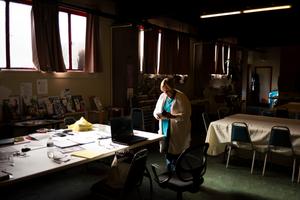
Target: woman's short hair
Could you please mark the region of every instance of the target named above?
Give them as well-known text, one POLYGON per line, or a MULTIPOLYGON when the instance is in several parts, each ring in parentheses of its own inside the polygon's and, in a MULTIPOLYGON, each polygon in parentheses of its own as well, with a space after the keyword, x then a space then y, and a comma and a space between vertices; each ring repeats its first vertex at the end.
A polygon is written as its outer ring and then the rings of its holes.
POLYGON ((170 88, 170 89, 174 89, 174 78, 167 77, 169 78, 164 78, 161 83, 160 87, 161 91, 163 91, 163 87, 166 86, 170 88))

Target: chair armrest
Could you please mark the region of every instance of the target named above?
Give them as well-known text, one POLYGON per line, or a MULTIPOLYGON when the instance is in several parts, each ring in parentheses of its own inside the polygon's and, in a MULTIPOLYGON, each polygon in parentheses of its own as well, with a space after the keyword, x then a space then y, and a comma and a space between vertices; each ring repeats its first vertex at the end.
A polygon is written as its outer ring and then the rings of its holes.
POLYGON ((159 184, 163 184, 168 182, 170 178, 171 178, 170 173, 167 172, 163 173, 164 176, 166 176, 165 178, 161 178, 159 177, 163 174, 159 174, 156 172, 159 170, 160 166, 157 164, 152 164, 151 166, 154 176, 154 180, 159 184))

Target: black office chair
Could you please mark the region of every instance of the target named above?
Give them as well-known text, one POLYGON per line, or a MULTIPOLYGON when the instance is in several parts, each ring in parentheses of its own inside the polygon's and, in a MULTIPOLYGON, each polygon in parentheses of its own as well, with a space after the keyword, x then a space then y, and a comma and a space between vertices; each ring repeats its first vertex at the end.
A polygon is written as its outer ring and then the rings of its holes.
POLYGON ((263 170, 262 174, 263 176, 265 175, 265 171, 267 160, 268 155, 272 153, 276 153, 281 155, 293 157, 293 161, 292 179, 292 183, 294 181, 296 162, 296 157, 294 149, 292 145, 291 138, 291 136, 289 128, 285 126, 273 126, 271 130, 271 132, 268 145, 268 149, 266 153, 265 154, 263 170))
POLYGON ((227 160, 226 164, 226 168, 228 168, 232 148, 237 148, 253 151, 251 168, 251 173, 252 175, 255 161, 256 150, 251 140, 249 133, 248 127, 246 123, 242 122, 234 122, 232 123, 231 136, 231 141, 228 145, 227 143, 228 151, 227 160))
MULTIPOLYGON (((92 193, 105 199, 136 199, 131 197, 135 190, 141 199, 141 195, 139 191, 139 186, 141 186, 146 169, 146 163, 148 155, 148 149, 143 149, 135 153, 131 163, 122 163, 119 169, 113 168, 110 170, 116 170, 113 174, 104 178, 98 182, 93 185, 91 189, 92 193), (125 176, 119 176, 119 174, 125 174, 125 176), (125 171, 125 173, 121 173, 121 171, 125 171)), ((152 195, 152 191, 150 191, 150 195, 152 195)))
POLYGON ((175 168, 175 172, 171 171, 164 172, 160 174, 158 173, 160 166, 156 164, 152 164, 152 168, 154 175, 154 179, 158 184, 161 188, 167 188, 177 192, 177 200, 182 200, 182 193, 187 191, 194 193, 199 191, 201 185, 204 181, 203 175, 205 174, 207 165, 207 151, 209 144, 205 143, 200 145, 190 147, 183 152, 178 158, 176 162, 175 168))
POLYGON ((132 108, 131 111, 130 115, 132 119, 133 127, 133 129, 138 130, 145 130, 144 121, 144 114, 142 109, 140 108, 132 108))
POLYGON ((75 123, 76 121, 77 120, 73 117, 69 116, 70 117, 65 117, 64 120, 64 124, 67 129, 67 126, 75 123))

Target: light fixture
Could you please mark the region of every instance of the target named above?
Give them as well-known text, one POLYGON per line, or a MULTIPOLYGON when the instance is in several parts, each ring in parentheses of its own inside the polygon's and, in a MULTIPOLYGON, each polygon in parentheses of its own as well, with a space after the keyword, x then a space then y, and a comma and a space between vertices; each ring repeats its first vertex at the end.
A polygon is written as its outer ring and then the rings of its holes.
POLYGON ((201 18, 207 18, 216 17, 225 16, 232 15, 241 14, 241 11, 231 11, 233 12, 229 12, 219 13, 213 14, 203 15, 199 17, 201 18))
POLYGON ((289 5, 286 5, 282 6, 269 7, 254 9, 250 9, 242 11, 243 13, 247 13, 260 12, 275 10, 285 9, 289 9, 293 6, 289 5))
POLYGON ((210 14, 205 15, 201 15, 200 18, 208 18, 224 16, 240 14, 245 13, 243 14, 258 12, 270 11, 274 10, 289 9, 293 7, 290 5, 284 5, 282 6, 265 7, 263 8, 251 9, 236 11, 220 13, 210 14))

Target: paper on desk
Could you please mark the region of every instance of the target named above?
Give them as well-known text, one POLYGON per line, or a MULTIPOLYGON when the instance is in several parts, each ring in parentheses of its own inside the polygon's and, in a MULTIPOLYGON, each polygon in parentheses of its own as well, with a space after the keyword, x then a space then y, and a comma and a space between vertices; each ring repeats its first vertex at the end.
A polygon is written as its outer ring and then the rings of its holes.
POLYGON ((29 134, 29 138, 30 137, 36 140, 41 140, 46 139, 50 137, 50 134, 44 133, 32 133, 34 134, 29 134))
POLYGON ((71 137, 69 137, 69 140, 78 144, 86 144, 95 142, 96 138, 92 136, 86 135, 88 136, 80 135, 75 135, 71 137))
POLYGON ((54 145, 61 148, 65 148, 74 146, 79 145, 79 143, 66 139, 62 140, 54 140, 54 145))
POLYGON ((88 158, 90 159, 98 156, 102 154, 102 153, 98 151, 86 150, 82 150, 80 151, 74 152, 70 155, 78 157, 88 158))

